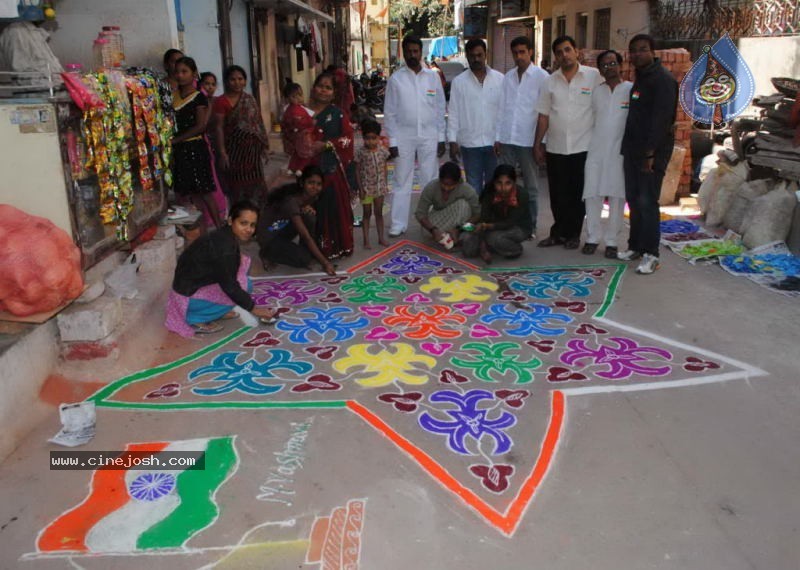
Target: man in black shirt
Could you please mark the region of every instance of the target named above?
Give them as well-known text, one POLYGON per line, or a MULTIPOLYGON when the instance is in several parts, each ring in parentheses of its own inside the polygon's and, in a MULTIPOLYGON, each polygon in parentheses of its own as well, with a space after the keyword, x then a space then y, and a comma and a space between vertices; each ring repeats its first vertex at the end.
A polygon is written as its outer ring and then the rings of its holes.
POLYGON ((663 67, 655 56, 654 41, 651 36, 641 34, 633 37, 629 44, 630 57, 636 71, 635 81, 631 90, 630 105, 622 147, 624 166, 626 197, 630 210, 630 233, 628 250, 619 253, 618 258, 627 261, 642 258, 636 270, 640 274, 652 274, 659 265, 660 216, 658 203, 662 181, 673 150, 678 84, 669 71, 663 67))

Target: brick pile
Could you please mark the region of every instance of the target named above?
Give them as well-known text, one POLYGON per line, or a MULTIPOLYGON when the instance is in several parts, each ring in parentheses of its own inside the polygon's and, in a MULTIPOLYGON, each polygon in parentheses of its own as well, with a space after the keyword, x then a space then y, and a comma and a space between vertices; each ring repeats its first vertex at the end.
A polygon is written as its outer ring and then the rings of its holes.
MULTIPOLYGON (((690 142, 692 127, 692 120, 684 112, 682 108, 678 102, 676 116, 676 144, 687 149, 677 192, 677 198, 690 195, 690 189, 692 168, 691 147, 690 142)), ((682 48, 657 50, 656 55, 664 66, 670 71, 678 82, 682 81, 691 68, 692 64, 690 52, 682 48)), ((623 57, 621 72, 623 78, 630 81, 634 81, 634 69, 629 60, 627 50, 620 52, 623 57)), ((596 58, 603 50, 582 50, 582 63, 596 68, 596 58)))

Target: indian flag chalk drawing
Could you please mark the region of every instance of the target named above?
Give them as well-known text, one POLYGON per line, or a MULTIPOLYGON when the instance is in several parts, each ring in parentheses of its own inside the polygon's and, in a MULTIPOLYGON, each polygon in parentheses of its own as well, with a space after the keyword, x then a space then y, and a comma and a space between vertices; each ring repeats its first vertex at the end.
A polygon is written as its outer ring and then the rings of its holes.
POLYGON ((125 452, 174 452, 205 451, 205 470, 142 470, 138 469, 94 471, 88 496, 82 503, 61 515, 41 532, 36 542, 39 552, 123 553, 161 549, 180 548, 193 536, 209 526, 217 519, 219 512, 215 499, 216 492, 238 467, 238 460, 232 437, 128 444, 125 452))

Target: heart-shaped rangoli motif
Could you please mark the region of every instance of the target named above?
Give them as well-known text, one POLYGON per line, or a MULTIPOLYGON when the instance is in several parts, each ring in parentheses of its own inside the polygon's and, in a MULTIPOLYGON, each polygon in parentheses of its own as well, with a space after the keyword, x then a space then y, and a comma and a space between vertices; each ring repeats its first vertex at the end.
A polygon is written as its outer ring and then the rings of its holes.
POLYGON ((528 345, 543 353, 548 353, 554 350, 555 340, 540 340, 538 341, 525 341, 528 345))
POLYGON ((388 306, 384 305, 367 305, 359 307, 361 311, 370 317, 377 318, 381 316, 385 312, 388 310, 388 306))
POLYGON ((333 292, 329 292, 326 296, 319 299, 319 302, 328 303, 341 303, 342 299, 337 294, 333 292))
POLYGON ((686 357, 686 363, 682 366, 685 370, 694 372, 698 372, 709 369, 719 369, 720 365, 716 362, 704 360, 693 356, 686 357))
POLYGON ((242 346, 248 348, 254 348, 264 346, 275 346, 281 343, 278 339, 272 337, 271 333, 267 331, 261 331, 252 338, 243 344, 242 346))
POLYGON ((586 303, 579 301, 556 301, 554 306, 561 308, 565 308, 569 312, 580 314, 586 312, 586 303))
POLYGON ((300 393, 318 390, 324 391, 339 390, 342 386, 338 383, 332 380, 330 376, 323 374, 315 374, 302 383, 294 386, 290 391, 300 393))
POLYGON ((591 334, 606 334, 608 331, 605 329, 600 328, 593 325, 584 323, 580 325, 576 331, 576 334, 586 335, 591 334))
POLYGON ((530 392, 527 390, 514 390, 503 389, 495 391, 495 396, 499 399, 504 401, 510 408, 521 408, 524 404, 524 399, 530 397, 530 392))
POLYGON ((584 272, 595 277, 601 277, 606 273, 606 269, 594 269, 592 270, 584 270, 584 272))
POLYGON ((408 296, 404 299, 405 302, 414 303, 430 303, 432 300, 428 297, 419 293, 415 293, 408 296))
POLYGON ((399 334, 393 331, 388 330, 384 327, 376 327, 369 332, 365 337, 366 340, 376 341, 385 340, 396 340, 399 338, 399 334))
POLYGON ((443 383, 450 383, 454 384, 459 383, 464 383, 469 381, 468 378, 452 370, 448 369, 445 369, 440 372, 439 381, 443 383))
POLYGON ((345 276, 331 276, 327 277, 321 278, 321 281, 334 285, 339 284, 347 280, 349 278, 345 276))
POLYGON ((526 297, 519 294, 510 290, 504 290, 498 298, 503 301, 511 301, 522 302, 526 300, 526 297))
POLYGON ((454 345, 451 343, 442 343, 424 342, 420 344, 420 348, 433 355, 434 356, 440 356, 450 349, 454 345))
POLYGON ((451 267, 444 267, 437 270, 437 274, 461 274, 465 272, 463 270, 451 267))
POLYGON ((322 360, 328 360, 332 358, 334 354, 339 348, 335 346, 313 346, 303 349, 307 352, 313 355, 322 360))
POLYGON ((491 329, 482 324, 477 324, 472 327, 470 332, 470 336, 477 339, 479 338, 496 337, 501 336, 499 332, 491 329))
POLYGON ((150 399, 160 398, 165 397, 177 397, 180 393, 180 385, 177 383, 168 383, 163 385, 157 389, 152 391, 145 395, 145 398, 150 399))
POLYGON ((508 488, 509 483, 508 479, 512 474, 514 470, 513 466, 509 465, 496 464, 491 466, 483 465, 474 465, 470 466, 470 471, 476 476, 480 478, 483 486, 488 490, 495 493, 500 493, 504 491, 508 488))
POLYGON ((383 402, 392 404, 397 411, 408 413, 415 411, 418 407, 416 402, 422 399, 423 394, 419 392, 409 392, 404 394, 392 393, 385 393, 378 396, 378 400, 383 402))
POLYGON ((547 380, 551 382, 557 382, 573 380, 587 380, 588 378, 584 374, 576 372, 564 367, 553 366, 548 369, 548 375, 547 380))
POLYGON ((366 272, 366 274, 373 275, 381 275, 386 274, 384 270, 380 268, 375 268, 366 272))
POLYGON ((409 284, 415 284, 421 281, 422 279, 421 277, 417 276, 405 276, 401 279, 405 282, 409 284))
POLYGON ((477 315, 481 307, 480 303, 456 303, 452 306, 464 314, 472 316, 477 315))

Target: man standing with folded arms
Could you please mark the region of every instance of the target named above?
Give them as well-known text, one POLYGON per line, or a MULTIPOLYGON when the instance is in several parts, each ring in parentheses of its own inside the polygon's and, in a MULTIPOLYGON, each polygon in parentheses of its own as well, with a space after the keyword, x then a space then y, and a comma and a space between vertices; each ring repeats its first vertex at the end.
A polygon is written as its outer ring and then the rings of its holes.
POLYGON ((678 92, 678 84, 669 71, 664 68, 655 56, 654 39, 650 36, 642 34, 633 37, 629 44, 630 59, 635 68, 635 80, 631 90, 630 105, 622 146, 626 193, 626 198, 630 211, 630 230, 628 250, 618 254, 619 259, 627 261, 642 258, 635 271, 640 274, 652 274, 659 266, 660 217, 659 204, 661 185, 674 147, 674 129, 678 92))
POLYGON ((532 63, 533 47, 529 38, 522 36, 512 39, 511 50, 516 66, 505 74, 503 85, 503 93, 500 104, 494 148, 498 158, 498 164, 507 164, 522 169, 523 187, 528 197, 531 220, 530 237, 535 240, 538 213, 537 200, 536 168, 533 152, 534 137, 537 115, 536 107, 541 93, 549 77, 547 72, 532 63))
POLYGON ((393 73, 388 81, 384 109, 384 122, 389 139, 391 156, 396 159, 392 194, 390 237, 397 237, 408 229, 415 158, 419 161, 419 181, 422 188, 437 176, 438 160, 445 152, 445 95, 437 72, 422 66, 422 40, 409 34, 402 39, 403 55, 406 65, 393 73))
POLYGON ((538 243, 539 248, 562 245, 567 249, 578 249, 585 210, 582 198, 584 182, 584 169, 593 126, 592 93, 603 80, 597 69, 578 64, 578 53, 574 39, 568 36, 561 36, 553 42, 552 47, 558 68, 549 78, 537 104, 538 118, 534 149, 537 162, 543 165, 546 161, 551 206, 554 222, 549 236, 538 243), (546 150, 542 142, 547 134, 546 150))
POLYGON ((467 183, 480 195, 486 183, 492 179, 496 165, 496 156, 493 148, 504 78, 503 74, 486 66, 486 43, 480 39, 470 39, 464 47, 470 70, 461 73, 452 80, 448 113, 448 123, 447 127, 451 159, 456 160, 462 156, 467 183))

